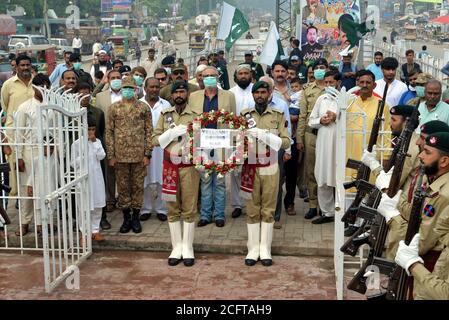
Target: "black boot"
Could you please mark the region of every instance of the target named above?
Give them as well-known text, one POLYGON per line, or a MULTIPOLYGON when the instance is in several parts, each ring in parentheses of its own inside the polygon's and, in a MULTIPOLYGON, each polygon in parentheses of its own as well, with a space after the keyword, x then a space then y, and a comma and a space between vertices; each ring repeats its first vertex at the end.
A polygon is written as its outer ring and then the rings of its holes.
POLYGON ((131 224, 132 229, 134 233, 141 233, 142 231, 141 225, 140 222, 140 209, 133 209, 132 219, 131 224))
POLYGON ((130 215, 131 210, 129 208, 127 209, 122 210, 123 214, 123 223, 119 231, 121 233, 128 233, 131 229, 131 213, 130 215))

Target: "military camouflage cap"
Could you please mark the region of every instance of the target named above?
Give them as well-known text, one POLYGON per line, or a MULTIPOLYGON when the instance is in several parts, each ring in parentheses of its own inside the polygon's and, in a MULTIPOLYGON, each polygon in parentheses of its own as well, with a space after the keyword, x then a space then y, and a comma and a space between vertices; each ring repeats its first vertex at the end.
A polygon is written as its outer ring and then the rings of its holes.
POLYGON ((417 78, 416 81, 417 84, 425 84, 433 78, 430 74, 426 73, 419 73, 417 78))
POLYGON ((133 78, 129 76, 125 77, 122 81, 122 88, 129 87, 133 88, 137 88, 137 86, 133 78))

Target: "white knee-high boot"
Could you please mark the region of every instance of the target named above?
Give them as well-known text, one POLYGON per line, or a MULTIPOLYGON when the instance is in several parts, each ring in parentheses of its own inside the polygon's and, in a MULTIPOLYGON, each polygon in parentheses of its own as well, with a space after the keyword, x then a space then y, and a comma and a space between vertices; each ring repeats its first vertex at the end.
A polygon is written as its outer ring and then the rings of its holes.
POLYGON ((182 232, 181 221, 177 221, 175 222, 169 222, 169 226, 172 245, 172 251, 169 257, 170 258, 181 259, 182 255, 182 232))
POLYGON ((271 259, 272 261, 271 252, 271 247, 273 235, 273 232, 274 222, 270 223, 262 222, 261 225, 261 231, 260 252, 260 258, 262 261, 263 265, 271 265, 271 259), (264 264, 264 260, 268 260, 266 264, 264 264))
POLYGON ((253 224, 247 224, 248 236, 247 246, 248 248, 248 253, 246 257, 246 259, 254 260, 256 262, 258 261, 260 252, 260 231, 261 227, 260 223, 255 223, 253 224))
POLYGON ((188 223, 184 221, 183 224, 183 228, 182 251, 182 258, 185 259, 194 259, 193 242, 194 238, 195 222, 189 223, 188 223))

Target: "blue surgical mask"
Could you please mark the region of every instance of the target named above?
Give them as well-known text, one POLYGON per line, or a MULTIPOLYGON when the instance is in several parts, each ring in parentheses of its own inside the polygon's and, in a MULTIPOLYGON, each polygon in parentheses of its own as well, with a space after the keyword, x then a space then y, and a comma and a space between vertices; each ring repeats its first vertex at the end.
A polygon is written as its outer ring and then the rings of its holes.
POLYGON ((73 66, 74 70, 80 70, 82 65, 80 62, 75 62, 74 64, 73 62, 73 66))
POLYGON ((416 86, 415 89, 418 97, 425 97, 425 87, 423 86, 416 86))
POLYGON ((111 89, 112 88, 114 90, 120 90, 122 86, 122 80, 120 79, 115 79, 110 82, 111 89))
POLYGON ((143 78, 140 76, 138 76, 134 75, 133 78, 137 85, 137 86, 141 86, 143 82, 143 78))
POLYGON ((324 78, 326 71, 326 70, 321 69, 318 69, 314 70, 314 75, 315 79, 319 81, 324 79, 324 78))
POLYGON ((135 93, 134 89, 132 88, 123 88, 121 92, 122 97, 126 99, 130 99, 134 97, 135 93))
POLYGON ((205 77, 203 80, 203 82, 206 88, 209 87, 216 88, 217 86, 217 81, 216 77, 205 77))

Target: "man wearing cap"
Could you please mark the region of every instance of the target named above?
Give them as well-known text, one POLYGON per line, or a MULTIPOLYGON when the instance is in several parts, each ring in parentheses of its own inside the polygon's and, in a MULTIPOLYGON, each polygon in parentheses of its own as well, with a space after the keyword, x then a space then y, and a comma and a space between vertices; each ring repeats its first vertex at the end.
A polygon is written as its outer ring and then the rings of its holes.
POLYGON ((296 73, 298 77, 306 82, 307 82, 307 69, 305 65, 303 64, 300 56, 295 55, 290 57, 290 64, 295 67, 296 67, 297 70, 296 73))
POLYGON ((91 68, 90 73, 90 74, 93 80, 95 77, 95 73, 99 71, 102 71, 105 75, 108 70, 112 69, 112 65, 110 61, 108 59, 107 52, 104 50, 100 50, 98 53, 98 63, 94 63, 91 68))
POLYGON ((428 82, 433 78, 430 74, 426 73, 419 73, 416 78, 415 83, 415 90, 416 96, 408 101, 407 103, 408 105, 419 106, 419 105, 423 100, 424 102, 425 94, 425 87, 428 82))
POLYGON ((172 251, 168 260, 169 266, 176 266, 182 258, 185 266, 192 266, 194 262, 193 244, 195 225, 195 219, 197 215, 197 206, 200 176, 195 167, 182 156, 183 145, 187 142, 185 136, 187 132, 187 126, 195 120, 201 114, 202 110, 198 113, 193 110, 187 102, 188 98, 188 87, 184 81, 177 81, 172 86, 172 94, 174 102, 174 106, 163 110, 153 134, 152 141, 154 146, 159 146, 164 149, 163 172, 163 185, 162 198, 167 202, 169 227, 172 246, 172 251))
POLYGON ((250 65, 252 70, 256 73, 256 81, 260 81, 259 80, 263 75, 264 77, 264 72, 262 67, 260 64, 253 61, 254 56, 253 55, 252 51, 248 50, 250 51, 246 51, 245 54, 244 58, 245 60, 245 64, 246 64, 250 65))
MULTIPOLYGON (((184 65, 182 64, 177 64, 172 67, 171 71, 171 75, 172 83, 176 82, 177 81, 188 81, 187 76, 184 65)), ((174 101, 172 99, 171 88, 172 86, 170 82, 169 84, 162 88, 160 93, 160 97, 168 101, 173 105, 174 105, 174 101)), ((189 94, 199 90, 201 89, 196 85, 188 83, 189 90, 189 94)))
POLYGON ((418 109, 420 113, 420 125, 424 124, 429 121, 434 120, 439 120, 449 124, 449 105, 441 100, 442 92, 442 86, 441 82, 435 79, 431 79, 426 85, 425 90, 425 100, 420 103, 418 109))
POLYGON ((120 229, 120 233, 127 233, 132 229, 134 233, 139 233, 142 231, 139 218, 140 214, 140 210, 143 204, 144 180, 146 173, 146 168, 150 163, 152 148, 151 140, 152 128, 152 124, 151 113, 148 106, 144 102, 137 100, 135 91, 137 87, 134 81, 131 77, 125 77, 122 82, 122 100, 111 105, 108 114, 106 129, 106 135, 107 157, 110 166, 115 168, 118 196, 118 200, 117 207, 123 211, 123 223, 120 229))
MULTIPOLYGON (((189 106, 197 113, 209 112, 221 110, 236 113, 236 102, 234 94, 229 91, 218 89, 218 80, 219 74, 217 68, 210 66, 203 71, 203 81, 205 86, 204 90, 197 91, 190 95, 189 100, 189 106)), ((223 227, 225 223, 225 202, 226 194, 224 177, 220 178, 216 173, 209 175, 201 174, 201 216, 197 226, 201 227, 211 223, 213 217, 217 227, 223 227)), ((217 152, 217 150, 203 150, 211 159, 223 161, 223 152, 217 152)), ((206 127, 212 129, 217 129, 217 125, 210 125, 206 127)))
MULTIPOLYGON (((249 64, 241 64, 237 66, 235 73, 235 80, 236 86, 228 90, 234 94, 236 102, 236 114, 240 115, 241 110, 254 107, 255 104, 252 93, 253 82, 251 67, 249 64)), ((239 217, 242 213, 243 206, 244 204, 240 196, 241 175, 239 170, 235 170, 231 175, 231 205, 233 209, 232 213, 232 217, 235 218, 239 217)))
POLYGON ((211 66, 215 67, 218 71, 219 75, 219 81, 222 89, 224 90, 228 90, 230 89, 229 78, 228 74, 227 67, 221 63, 220 62, 218 58, 218 53, 219 52, 215 51, 211 53, 209 57, 211 62, 210 61, 210 66, 211 66))
POLYGON ((309 122, 309 117, 318 98, 325 93, 325 87, 324 76, 328 68, 328 64, 326 59, 321 58, 316 60, 313 66, 315 81, 304 90, 300 103, 300 109, 301 109, 298 121, 297 137, 297 147, 299 151, 305 152, 305 169, 308 193, 309 193, 309 210, 305 216, 306 219, 311 219, 317 215, 318 215, 317 184, 314 174, 315 162, 315 151, 316 139, 318 131, 317 129, 313 129, 307 125, 309 122))
POLYGON ((131 72, 131 70, 132 70, 130 66, 126 65, 125 65, 121 67, 120 67, 119 71, 122 77, 122 78, 130 76, 131 72))
POLYGON ((161 62, 162 67, 167 70, 168 75, 171 75, 172 71, 172 68, 175 64, 175 58, 176 57, 169 55, 165 57, 164 57, 161 62))
POLYGON ((155 70, 159 67, 160 63, 155 57, 155 50, 154 48, 150 48, 148 51, 148 58, 142 63, 142 67, 144 67, 147 73, 148 77, 153 77, 154 75, 155 70))
POLYGON ((283 113, 273 109, 269 106, 270 88, 269 83, 259 81, 254 84, 252 90, 255 107, 242 110, 241 115, 248 119, 252 119, 255 126, 248 130, 249 137, 254 140, 254 145, 249 152, 249 156, 242 169, 242 182, 241 186, 242 196, 246 199, 248 239, 248 253, 245 260, 246 266, 254 266, 259 259, 264 266, 272 266, 271 245, 273 236, 274 216, 279 185, 278 152, 281 148, 285 149, 290 147, 290 141, 283 113))
MULTIPOLYGON (((422 163, 427 180, 423 185, 428 195, 424 203, 419 231, 419 239, 414 244, 425 266, 428 270, 432 271, 445 245, 443 239, 434 231, 443 211, 448 207, 449 203, 449 132, 437 132, 427 136, 423 150, 419 156, 422 163)), ((410 217, 410 209, 411 205, 407 201, 406 196, 400 190, 393 198, 389 198, 387 194, 383 194, 382 199, 377 210, 386 219, 387 223, 393 218, 400 215, 404 219, 408 221, 410 217)), ((414 297, 419 298, 421 294, 421 290, 418 281, 414 280, 414 297)))

